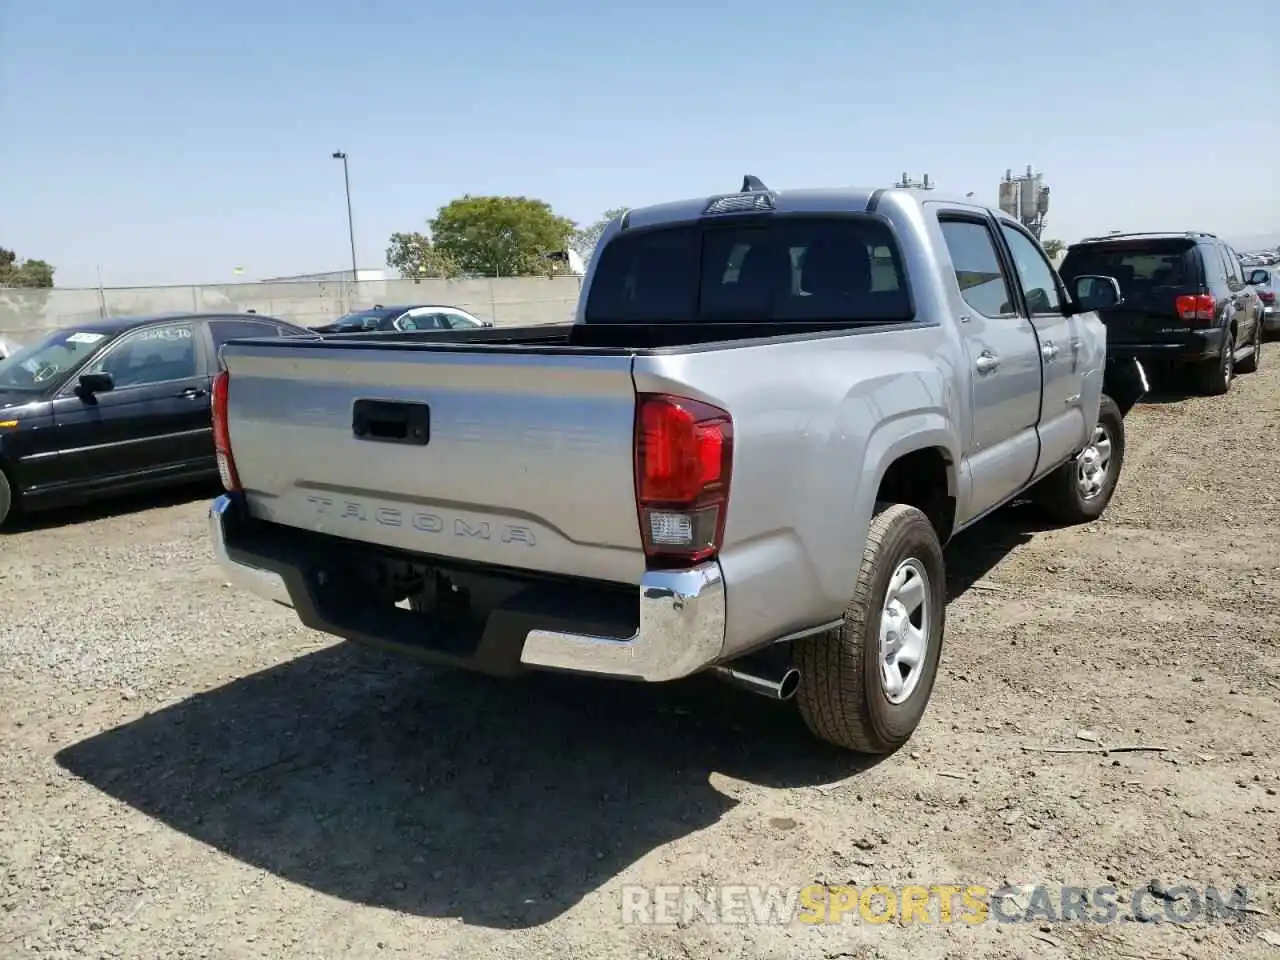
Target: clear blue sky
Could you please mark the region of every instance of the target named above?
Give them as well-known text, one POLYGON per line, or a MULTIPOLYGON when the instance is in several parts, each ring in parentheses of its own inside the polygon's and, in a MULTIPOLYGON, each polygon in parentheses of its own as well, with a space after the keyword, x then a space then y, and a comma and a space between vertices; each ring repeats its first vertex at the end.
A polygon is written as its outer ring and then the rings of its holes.
POLYGON ((1280 234, 1280 0, 1080 0, 1044 4, 1006 0, 865 2, 549 3, 542 0, 223 0, 213 3, 142 0, 49 0, 0 4, 0 244, 55 264, 59 286, 93 285, 98 264, 108 285, 230 280, 242 265, 245 279, 349 266, 341 164, 329 157, 336 148, 349 152, 360 266, 379 267, 391 231, 419 229, 441 204, 465 192, 532 195, 581 222, 607 208, 733 189, 749 171, 773 186, 879 185, 928 172, 944 191, 995 200, 999 175, 1030 163, 1045 172, 1053 197, 1047 235, 1070 240, 1093 230, 1194 227, 1245 239, 1280 234))

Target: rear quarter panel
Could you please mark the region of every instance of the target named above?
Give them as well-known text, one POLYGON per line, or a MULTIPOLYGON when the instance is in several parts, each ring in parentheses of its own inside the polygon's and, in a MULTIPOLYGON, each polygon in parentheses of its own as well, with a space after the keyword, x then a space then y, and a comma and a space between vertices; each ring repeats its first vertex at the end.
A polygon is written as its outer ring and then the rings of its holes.
POLYGON ((726 583, 729 620, 724 653, 727 657, 778 637, 839 618, 852 594, 880 481, 889 464, 900 455, 925 447, 939 447, 954 465, 960 463, 960 424, 965 400, 957 386, 964 382, 946 326, 914 324, 850 335, 741 346, 732 349, 637 357, 633 373, 638 392, 669 392, 710 402, 731 412, 735 430, 734 467, 721 561, 726 583))

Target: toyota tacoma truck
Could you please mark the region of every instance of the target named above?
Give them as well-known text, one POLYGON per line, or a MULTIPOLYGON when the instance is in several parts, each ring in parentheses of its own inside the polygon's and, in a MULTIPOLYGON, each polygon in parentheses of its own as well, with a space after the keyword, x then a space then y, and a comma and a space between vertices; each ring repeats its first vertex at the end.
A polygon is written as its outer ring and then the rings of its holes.
POLYGON ((1114 279, 1083 275, 1067 290, 1031 233, 999 211, 902 189, 774 191, 748 176, 739 191, 632 210, 607 227, 586 275, 573 323, 550 326, 229 341, 214 389, 215 444, 226 493, 211 506, 211 536, 227 580, 294 609, 305 626, 361 644, 502 677, 542 669, 661 683, 705 672, 797 706, 815 736, 859 752, 890 753, 912 736, 938 673, 947 598, 943 546, 954 534, 1025 493, 1067 524, 1098 518, 1113 494, 1124 458, 1124 414, 1146 387, 1133 361, 1107 363, 1105 329, 1095 313, 1120 298, 1114 279))

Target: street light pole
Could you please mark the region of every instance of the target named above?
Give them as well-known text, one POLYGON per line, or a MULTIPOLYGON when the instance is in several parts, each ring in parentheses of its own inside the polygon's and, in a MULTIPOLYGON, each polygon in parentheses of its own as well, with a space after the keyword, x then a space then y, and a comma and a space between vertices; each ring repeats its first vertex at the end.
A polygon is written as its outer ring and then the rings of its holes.
POLYGON ((358 271, 352 212, 351 197, 347 154, 343 151, 335 151, 332 155, 332 159, 340 159, 343 165, 344 175, 344 181, 347 209, 352 268, 352 282, 356 283, 358 279, 358 271))

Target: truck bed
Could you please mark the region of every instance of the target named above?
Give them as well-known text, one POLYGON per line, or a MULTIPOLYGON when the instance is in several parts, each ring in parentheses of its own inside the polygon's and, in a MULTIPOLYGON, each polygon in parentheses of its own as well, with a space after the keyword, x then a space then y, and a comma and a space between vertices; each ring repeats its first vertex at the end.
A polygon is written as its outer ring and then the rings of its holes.
POLYGON ((226 343, 222 355, 230 374, 228 417, 232 443, 249 510, 260 519, 314 532, 457 560, 635 584, 646 567, 636 514, 633 443, 636 392, 633 365, 642 354, 686 353, 887 329, 882 324, 732 324, 689 325, 577 325, 340 335, 316 339, 240 340, 226 343), (380 435, 406 428, 378 420, 405 416, 420 417, 423 434, 415 440, 380 435))
MULTIPOLYGON (((814 517, 820 531, 800 536, 812 498, 803 494, 795 511, 783 507, 794 491, 793 475, 777 464, 811 454, 832 423, 797 419, 802 408, 862 418, 846 401, 849 385, 930 369, 942 335, 934 323, 606 324, 338 335, 315 339, 230 340, 222 349, 228 380, 227 427, 249 517, 340 541, 414 554, 437 562, 636 586, 648 569, 637 509, 635 446, 637 395, 674 394, 731 410, 742 428, 735 442, 736 546, 730 564, 742 579, 743 634, 803 628, 825 585, 805 572, 813 562, 807 551, 826 536, 826 520, 814 517), (801 587, 778 582, 777 566, 793 566, 801 587)), ((879 414, 926 401, 899 389, 876 400, 879 414)), ((864 443, 862 427, 849 422, 856 444, 864 443)), ((828 475, 820 470, 812 479, 822 487, 828 475)))

